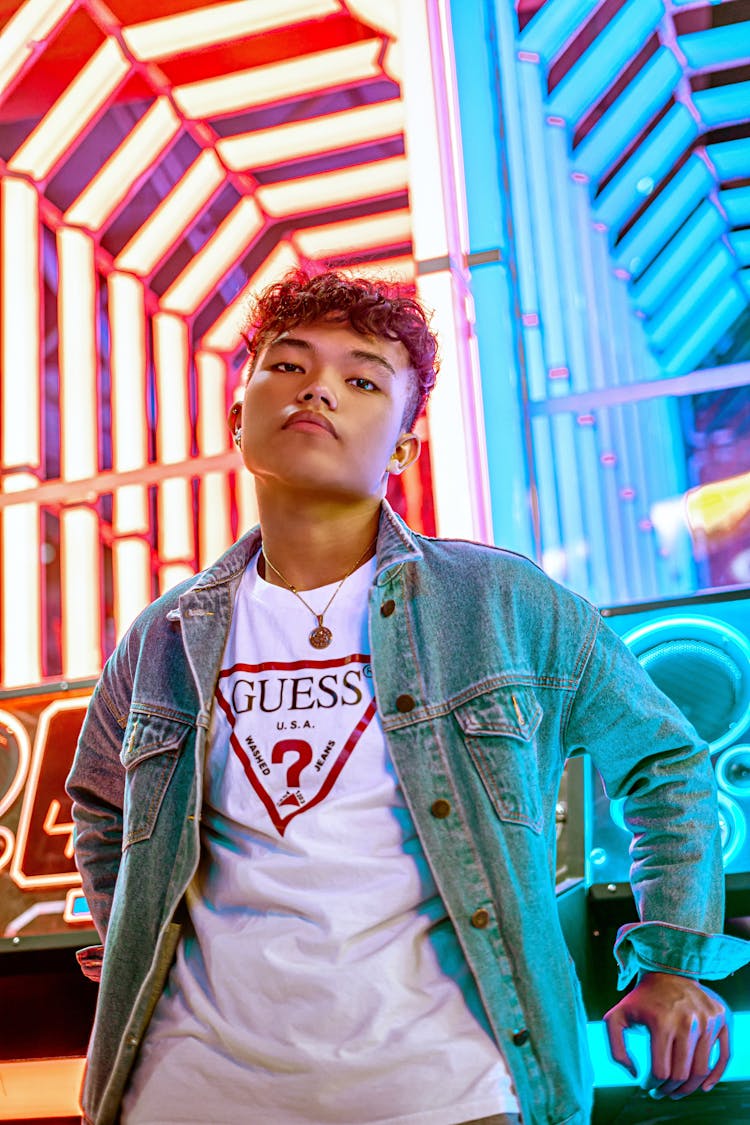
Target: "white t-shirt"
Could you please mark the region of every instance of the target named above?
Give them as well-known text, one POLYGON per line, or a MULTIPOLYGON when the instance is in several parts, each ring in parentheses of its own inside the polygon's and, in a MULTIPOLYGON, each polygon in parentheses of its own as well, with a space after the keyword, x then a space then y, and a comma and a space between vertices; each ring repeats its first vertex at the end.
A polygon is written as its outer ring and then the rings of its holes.
MULTIPOLYGON (((239 585, 216 695, 205 774, 201 822, 202 861, 187 894, 190 921, 150 1025, 124 1100, 123 1125, 239 1125, 451 1125, 518 1108, 505 1062, 489 1031, 476 988, 430 871, 386 748, 372 689, 366 608, 375 563, 366 563, 345 581, 324 618, 334 637, 328 648, 314 649, 307 639, 316 619, 291 592, 260 579, 255 558, 239 585)), ((302 593, 319 613, 336 584, 302 593)))

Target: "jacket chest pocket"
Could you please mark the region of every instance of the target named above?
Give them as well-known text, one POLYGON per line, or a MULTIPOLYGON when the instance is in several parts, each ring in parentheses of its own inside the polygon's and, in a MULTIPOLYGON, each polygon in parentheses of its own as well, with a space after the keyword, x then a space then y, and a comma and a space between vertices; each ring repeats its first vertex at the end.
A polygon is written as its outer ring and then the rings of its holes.
POLYGON ((123 850, 135 843, 149 838, 152 834, 168 787, 184 744, 191 729, 190 725, 164 716, 136 712, 130 714, 119 759, 126 770, 124 805, 123 850))
POLYGON ((543 826, 542 800, 535 734, 541 722, 543 711, 533 692, 524 687, 509 687, 493 690, 475 698, 455 709, 453 714, 461 730, 464 742, 500 820, 525 825, 540 834, 543 826))

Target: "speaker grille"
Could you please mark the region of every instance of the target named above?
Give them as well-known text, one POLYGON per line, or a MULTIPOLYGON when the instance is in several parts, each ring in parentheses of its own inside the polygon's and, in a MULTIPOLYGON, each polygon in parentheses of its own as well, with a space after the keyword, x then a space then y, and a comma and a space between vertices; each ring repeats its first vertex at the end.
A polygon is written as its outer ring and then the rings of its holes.
POLYGON ((743 635, 723 622, 706 617, 664 617, 633 631, 623 638, 660 689, 680 708, 715 753, 738 738, 750 723, 750 645, 743 635))

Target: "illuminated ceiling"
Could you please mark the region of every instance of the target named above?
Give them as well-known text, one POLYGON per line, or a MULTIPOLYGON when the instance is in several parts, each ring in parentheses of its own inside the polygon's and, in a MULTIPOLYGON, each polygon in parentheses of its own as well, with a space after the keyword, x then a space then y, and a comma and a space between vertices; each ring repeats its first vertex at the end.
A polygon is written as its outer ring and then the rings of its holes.
POLYGON ((677 0, 517 0, 520 56, 542 64, 547 75, 547 113, 569 127, 573 173, 589 180, 594 220, 608 230, 611 252, 618 272, 626 281, 656 357, 679 355, 680 340, 694 327, 696 317, 714 320, 715 330, 707 335, 706 366, 750 357, 750 85, 750 2, 743 0, 712 3, 677 0))

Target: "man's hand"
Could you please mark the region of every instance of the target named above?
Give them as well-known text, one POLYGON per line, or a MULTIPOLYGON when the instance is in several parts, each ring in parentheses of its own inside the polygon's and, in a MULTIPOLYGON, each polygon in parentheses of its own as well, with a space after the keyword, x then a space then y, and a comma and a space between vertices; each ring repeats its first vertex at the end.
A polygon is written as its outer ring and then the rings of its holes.
POLYGON ((666 973, 646 973, 634 989, 604 1016, 610 1047, 614 1059, 637 1078, 636 1067, 625 1046, 623 1030, 635 1026, 645 1026, 650 1033, 651 1069, 645 1085, 655 1097, 682 1098, 700 1089, 707 1092, 719 1081, 726 1068, 730 1055, 728 1012, 719 996, 688 978, 666 973), (709 1061, 717 1040, 719 1044, 719 1057, 712 1068, 709 1061))

